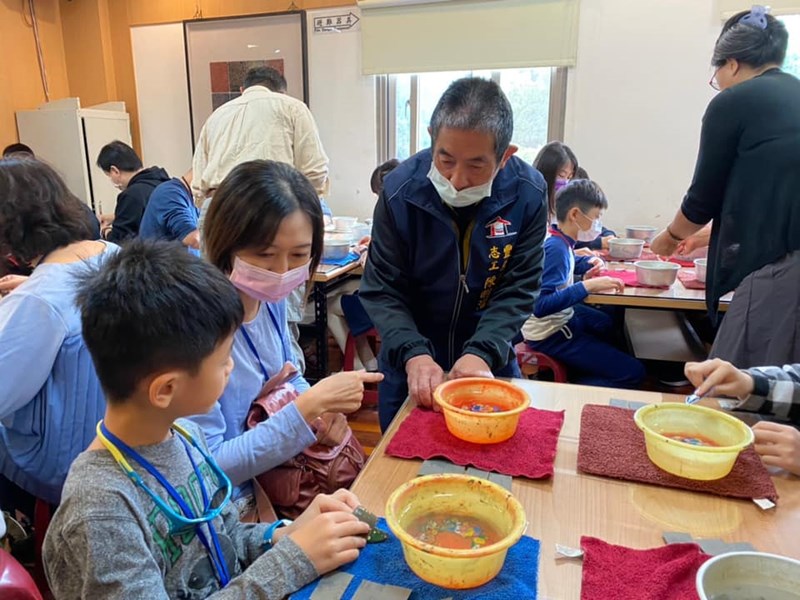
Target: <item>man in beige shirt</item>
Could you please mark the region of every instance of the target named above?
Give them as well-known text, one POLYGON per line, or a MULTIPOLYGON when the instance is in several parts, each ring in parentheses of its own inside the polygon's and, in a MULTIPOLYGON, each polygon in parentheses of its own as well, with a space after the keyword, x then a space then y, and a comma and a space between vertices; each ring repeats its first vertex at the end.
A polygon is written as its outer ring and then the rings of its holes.
POLYGON ((241 96, 222 105, 208 118, 201 132, 195 151, 193 162, 194 179, 192 185, 194 194, 200 201, 212 195, 213 191, 236 165, 250 160, 261 159, 275 160, 292 165, 309 179, 319 195, 324 197, 328 186, 328 158, 324 152, 315 121, 309 109, 303 102, 281 92, 280 81, 285 90, 285 80, 276 70, 266 67, 250 69, 245 79, 241 96))

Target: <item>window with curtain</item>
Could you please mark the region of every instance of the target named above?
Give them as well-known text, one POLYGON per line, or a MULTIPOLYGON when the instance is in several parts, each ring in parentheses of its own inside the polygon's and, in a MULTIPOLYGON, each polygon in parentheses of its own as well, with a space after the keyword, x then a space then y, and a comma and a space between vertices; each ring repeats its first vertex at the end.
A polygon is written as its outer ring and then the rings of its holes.
POLYGON ((800 78, 800 14, 778 17, 785 25, 789 34, 789 41, 786 59, 783 66, 784 70, 800 78))
POLYGON ((552 89, 554 85, 553 68, 536 68, 471 71, 454 71, 391 75, 385 79, 389 91, 385 108, 386 115, 379 115, 379 127, 386 128, 388 146, 385 151, 387 157, 396 157, 402 160, 431 145, 427 129, 435 106, 442 94, 452 81, 465 76, 475 76, 496 80, 510 101, 514 114, 514 133, 512 142, 519 147, 518 156, 530 164, 543 145, 557 136, 550 131, 551 125, 550 110, 551 94, 565 95, 565 90, 552 89))

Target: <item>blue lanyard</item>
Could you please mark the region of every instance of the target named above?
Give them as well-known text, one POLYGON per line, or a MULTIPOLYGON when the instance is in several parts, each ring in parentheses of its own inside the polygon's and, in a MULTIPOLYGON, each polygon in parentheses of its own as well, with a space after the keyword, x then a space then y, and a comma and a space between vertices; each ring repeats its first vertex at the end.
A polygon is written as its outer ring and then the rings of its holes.
MULTIPOLYGON (((255 345, 243 324, 241 324, 240 329, 251 352, 254 356, 264 377, 265 383, 270 378, 257 350, 255 345)), ((275 328, 276 333, 281 341, 283 356, 285 362, 289 362, 288 354, 280 327, 276 318, 273 314, 268 305, 264 304, 264 309, 266 309, 275 328)))
MULTIPOLYGON (((101 421, 99 426, 103 436, 116 447, 138 463, 151 475, 155 478, 177 504, 185 516, 191 519, 197 518, 194 512, 177 491, 156 468, 136 451, 109 431, 101 421)), ((196 533, 208 554, 220 585, 224 588, 230 580, 230 576, 225 558, 220 545, 218 536, 211 521, 207 521, 207 525, 214 548, 213 550, 200 524, 196 524, 196 533)), ((211 506, 211 500, 208 496, 203 477, 191 453, 188 442, 182 436, 178 436, 182 442, 191 463, 201 489, 204 503, 204 512, 209 510, 211 506)), ((147 491, 149 491, 143 481, 139 478, 137 483, 147 491)))

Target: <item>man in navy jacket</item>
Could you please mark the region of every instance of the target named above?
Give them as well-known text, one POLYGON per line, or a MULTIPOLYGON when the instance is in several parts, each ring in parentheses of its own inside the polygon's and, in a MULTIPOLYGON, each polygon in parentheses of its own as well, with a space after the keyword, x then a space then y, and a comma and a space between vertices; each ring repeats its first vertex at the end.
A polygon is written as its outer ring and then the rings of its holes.
POLYGON ((380 388, 379 416, 382 429, 386 429, 407 396, 420 406, 431 407, 433 389, 445 379, 466 377, 520 376, 511 344, 533 309, 540 283, 547 218, 546 185, 542 176, 532 167, 513 155, 518 148, 510 144, 514 124, 510 103, 496 83, 478 78, 465 78, 452 83, 437 104, 429 126, 433 147, 412 156, 386 177, 375 211, 372 244, 360 290, 361 300, 382 337, 380 367, 385 376, 380 388))

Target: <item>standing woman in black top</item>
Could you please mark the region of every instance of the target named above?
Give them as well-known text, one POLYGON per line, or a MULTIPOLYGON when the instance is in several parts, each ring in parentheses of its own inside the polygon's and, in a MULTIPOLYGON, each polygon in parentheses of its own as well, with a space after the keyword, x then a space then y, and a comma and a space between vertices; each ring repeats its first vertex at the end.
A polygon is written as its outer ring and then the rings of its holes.
POLYGON ((779 70, 786 54, 788 35, 784 25, 757 5, 752 10, 737 14, 726 22, 714 48, 713 64, 716 69, 712 82, 722 91, 710 102, 703 120, 700 147, 693 180, 673 221, 652 243, 652 250, 660 255, 672 255, 680 242, 713 220, 708 262, 706 301, 711 315, 715 318, 720 296, 735 289, 735 295, 712 348, 711 356, 728 360, 740 368, 800 362, 800 160, 800 80, 779 70))

